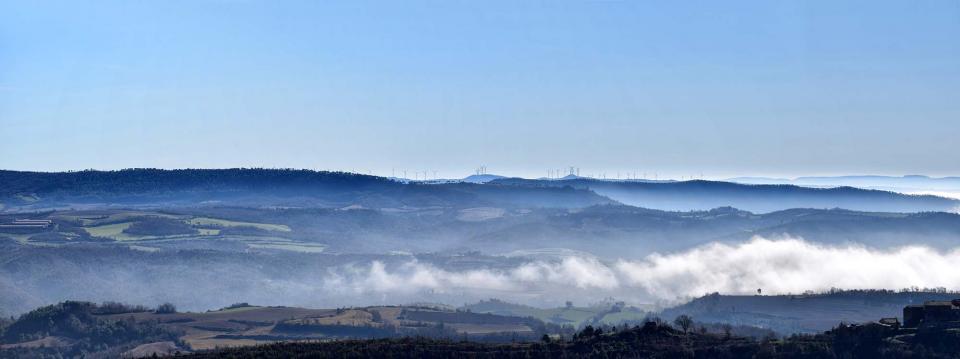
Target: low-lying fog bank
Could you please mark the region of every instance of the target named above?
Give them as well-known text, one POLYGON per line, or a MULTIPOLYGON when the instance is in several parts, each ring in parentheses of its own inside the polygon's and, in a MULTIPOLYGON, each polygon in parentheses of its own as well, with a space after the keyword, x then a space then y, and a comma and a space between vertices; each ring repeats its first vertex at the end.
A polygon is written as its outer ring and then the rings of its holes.
POLYGON ((861 288, 894 289, 913 287, 938 287, 957 288, 960 284, 960 272, 952 269, 960 258, 960 250, 942 252, 920 246, 911 246, 888 250, 877 250, 858 245, 826 246, 791 238, 773 240, 757 237, 749 241, 736 244, 714 243, 671 254, 654 254, 640 260, 601 260, 591 257, 570 256, 551 261, 536 260, 516 267, 500 270, 482 269, 451 271, 416 261, 411 261, 390 268, 377 261, 363 267, 354 267, 329 274, 323 281, 330 291, 360 294, 406 294, 428 291, 432 293, 458 292, 495 293, 502 297, 527 293, 538 293, 524 296, 544 301, 557 300, 567 296, 610 296, 639 301, 673 302, 708 293, 749 294, 761 289, 768 294, 802 293, 806 291, 821 291, 833 288, 861 288))
POLYGON ((322 308, 420 302, 434 302, 458 305, 492 297, 534 306, 561 306, 566 300, 588 303, 611 297, 633 304, 673 304, 708 293, 751 294, 762 288, 763 294, 799 293, 837 288, 897 289, 911 287, 960 287, 960 272, 954 269, 960 261, 960 249, 940 251, 919 245, 882 250, 856 245, 821 245, 795 238, 774 239, 758 238, 731 244, 718 242, 668 254, 654 254, 638 259, 604 259, 574 252, 550 257, 502 257, 473 254, 453 256, 424 255, 362 256, 301 254, 292 255, 187 251, 151 253, 113 249, 22 248, 7 254, 0 270, 0 312, 6 316, 64 300, 118 301, 153 305, 167 301, 189 311, 216 308, 237 302, 322 308))

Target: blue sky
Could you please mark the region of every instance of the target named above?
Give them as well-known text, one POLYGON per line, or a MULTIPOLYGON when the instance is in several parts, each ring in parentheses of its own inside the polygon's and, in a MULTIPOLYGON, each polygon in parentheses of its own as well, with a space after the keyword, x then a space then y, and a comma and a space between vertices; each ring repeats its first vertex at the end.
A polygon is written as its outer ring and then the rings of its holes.
POLYGON ((439 176, 460 177, 482 164, 498 174, 545 176, 547 168, 581 166, 583 173, 647 172, 667 176, 805 175, 846 173, 959 175, 960 87, 960 1, 664 1, 582 2, 552 1, 157 1, 5 1, 0 4, 0 168, 30 170, 263 166, 351 170, 389 175, 393 169, 438 171, 439 176))

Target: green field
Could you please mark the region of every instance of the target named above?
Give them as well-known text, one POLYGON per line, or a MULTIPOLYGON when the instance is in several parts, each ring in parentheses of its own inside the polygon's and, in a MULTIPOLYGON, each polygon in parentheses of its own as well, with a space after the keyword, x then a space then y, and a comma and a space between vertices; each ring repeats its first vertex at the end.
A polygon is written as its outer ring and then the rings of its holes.
POLYGON ((134 235, 123 232, 135 222, 123 222, 96 226, 84 227, 82 228, 92 236, 98 237, 109 238, 118 241, 133 241, 144 240, 167 239, 176 239, 189 238, 201 236, 216 236, 220 234, 220 230, 216 229, 198 229, 198 234, 188 234, 160 236, 140 235, 134 235))
MULTIPOLYGON (((195 235, 155 236, 131 235, 123 232, 135 222, 129 221, 98 225, 98 223, 111 222, 139 217, 143 217, 145 213, 141 212, 119 212, 100 218, 92 216, 72 215, 63 215, 59 217, 78 221, 83 224, 83 229, 92 236, 107 238, 120 241, 159 239, 169 239, 199 236, 217 236, 221 234, 221 229, 213 228, 197 228, 199 234, 195 235)), ((243 226, 256 228, 269 231, 290 232, 290 228, 284 225, 235 221, 205 217, 197 217, 185 221, 188 225, 197 226, 230 227, 239 227, 243 226)), ((182 216, 154 213, 150 213, 147 215, 177 219, 183 218, 182 216)))
POLYGON ((20 200, 26 202, 31 203, 39 201, 39 197, 33 194, 16 194, 15 197, 20 200))
POLYGON ((236 227, 242 226, 253 227, 265 230, 271 231, 290 232, 291 230, 288 226, 284 225, 262 223, 246 222, 235 221, 220 219, 205 217, 199 217, 188 220, 187 223, 192 225, 203 226, 236 227))
POLYGON ((578 324, 596 315, 600 311, 591 310, 584 308, 551 308, 547 309, 535 308, 519 308, 508 311, 513 315, 524 316, 531 316, 545 321, 560 322, 570 322, 573 324, 578 324))
POLYGON ((201 229, 197 229, 199 234, 199 235, 206 236, 215 236, 220 234, 220 230, 218 229, 211 229, 199 228, 201 229))
POLYGON ((272 249, 276 249, 299 252, 312 253, 322 253, 326 249, 326 245, 303 243, 267 243, 263 244, 247 244, 247 246, 251 248, 272 249))
POLYGON ((137 250, 147 252, 159 252, 160 250, 159 248, 143 246, 135 245, 129 245, 128 248, 135 250, 137 250))
POLYGON ((92 236, 108 238, 119 241, 132 240, 137 240, 145 238, 144 236, 133 236, 125 234, 123 231, 131 226, 133 222, 124 222, 112 224, 88 227, 84 227, 83 229, 92 236))
POLYGON ((265 307, 257 306, 239 306, 241 307, 227 308, 221 309, 207 312, 210 313, 233 313, 249 311, 255 310, 259 310, 265 307))
POLYGON ((599 315, 603 315, 600 321, 607 324, 615 324, 625 320, 642 320, 648 314, 642 310, 626 308, 618 312, 611 312, 611 308, 606 306, 575 307, 539 308, 501 302, 483 302, 467 307, 475 313, 487 313, 525 317, 533 317, 548 322, 559 324, 568 324, 576 326, 582 325, 599 315))
POLYGON ((106 224, 113 224, 119 222, 130 221, 139 217, 158 217, 178 219, 183 219, 188 217, 156 212, 124 211, 119 211, 108 213, 97 212, 91 213, 88 212, 76 213, 69 211, 68 212, 58 213, 50 217, 76 222, 85 227, 98 226, 106 224))

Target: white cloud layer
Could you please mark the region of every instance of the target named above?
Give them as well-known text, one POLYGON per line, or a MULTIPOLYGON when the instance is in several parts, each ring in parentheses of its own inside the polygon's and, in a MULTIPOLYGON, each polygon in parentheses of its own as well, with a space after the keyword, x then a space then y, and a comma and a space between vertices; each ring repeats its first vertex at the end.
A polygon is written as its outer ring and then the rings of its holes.
POLYGON ((848 289, 859 288, 896 289, 914 286, 960 289, 960 271, 955 269, 960 260, 960 248, 945 253, 923 246, 912 246, 889 250, 878 250, 856 245, 838 246, 824 246, 798 239, 755 239, 737 244, 714 243, 671 254, 654 254, 639 260, 604 261, 590 257, 570 256, 551 261, 540 260, 509 268, 495 268, 454 271, 415 261, 389 268, 381 262, 343 268, 327 274, 323 282, 326 290, 359 294, 367 293, 409 295, 425 292, 436 293, 463 293, 508 297, 512 294, 547 296, 570 295, 577 293, 656 301, 670 301, 716 292, 731 294, 754 293, 759 287, 766 293, 799 293, 809 290, 819 291, 835 287, 848 289))

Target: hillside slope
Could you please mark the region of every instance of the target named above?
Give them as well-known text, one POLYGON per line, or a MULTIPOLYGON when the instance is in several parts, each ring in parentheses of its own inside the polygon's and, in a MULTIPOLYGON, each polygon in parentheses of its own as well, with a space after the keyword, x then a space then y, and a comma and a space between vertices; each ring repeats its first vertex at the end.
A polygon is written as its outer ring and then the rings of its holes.
POLYGON ((466 183, 426 184, 414 182, 403 183, 379 177, 351 173, 282 169, 185 169, 181 170, 131 169, 116 171, 42 172, 0 171, 0 209, 10 211, 27 211, 51 208, 146 207, 194 206, 201 204, 284 207, 313 207, 336 208, 350 206, 375 208, 430 207, 472 207, 488 205, 573 208, 614 202, 588 190, 559 187, 550 188, 485 185, 466 183))
POLYGON ((585 178, 566 180, 544 180, 502 179, 491 181, 492 184, 510 184, 520 186, 539 186, 546 187, 569 186, 582 189, 588 189, 622 203, 641 207, 675 211, 705 210, 720 207, 729 206, 757 213, 762 213, 795 208, 816 208, 820 209, 835 208, 864 211, 890 212, 957 211, 960 206, 960 201, 952 199, 926 195, 906 195, 892 192, 845 187, 831 188, 812 188, 789 185, 758 185, 699 180, 678 182, 666 181, 609 181, 585 178))
POLYGON ((662 314, 663 318, 673 318, 681 314, 686 314, 699 321, 718 323, 741 324, 771 329, 782 334, 799 333, 815 333, 827 330, 837 325, 841 321, 852 324, 873 322, 883 317, 900 317, 901 321, 903 306, 922 303, 926 301, 947 301, 960 297, 958 293, 927 291, 912 291, 898 292, 878 290, 856 291, 837 291, 822 294, 755 296, 711 294, 694 300, 682 305, 664 310, 662 314))

